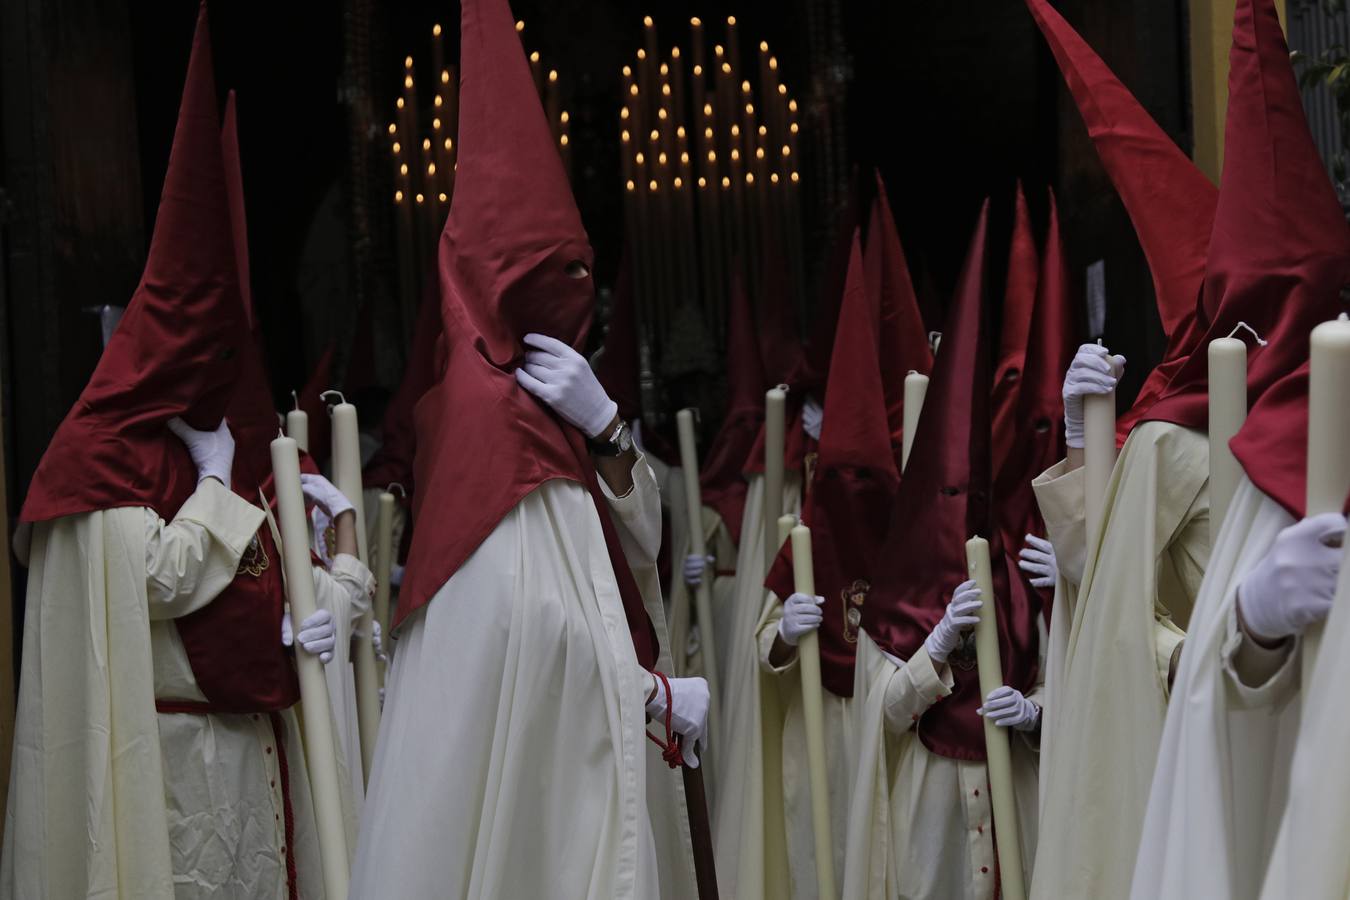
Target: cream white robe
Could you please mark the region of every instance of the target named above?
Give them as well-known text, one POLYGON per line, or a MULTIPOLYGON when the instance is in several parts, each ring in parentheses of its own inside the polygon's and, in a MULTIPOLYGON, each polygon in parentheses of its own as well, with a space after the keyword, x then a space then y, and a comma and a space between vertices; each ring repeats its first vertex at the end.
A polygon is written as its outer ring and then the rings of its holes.
MULTIPOLYGON (((777 679, 783 712, 780 746, 781 769, 778 773, 766 772, 763 777, 767 781, 777 778, 782 793, 791 884, 791 897, 803 900, 816 897, 817 889, 812 801, 807 758, 800 672, 796 653, 784 666, 774 666, 770 659, 783 609, 778 597, 770 595, 757 633, 762 670, 777 679)), ((851 768, 856 756, 856 741, 852 710, 852 698, 843 698, 822 687, 827 773, 836 878, 843 870, 851 787, 851 768)))
MULTIPOLYGON (((847 837, 842 896, 847 900, 991 900, 995 896, 997 871, 986 765, 982 762, 954 760, 930 752, 915 735, 914 724, 927 708, 950 694, 953 682, 950 666, 936 667, 923 648, 898 668, 864 632, 859 635, 854 698, 857 746, 847 837)), ((1037 754, 1034 736, 1014 731, 1011 740, 1015 799, 1021 833, 1024 868, 1029 872, 1037 841, 1037 754)), ((1035 690, 1028 696, 1040 703, 1042 698, 1035 690)))
MULTIPOLYGON (((662 528, 659 493, 652 470, 641 457, 633 469, 634 487, 622 497, 616 497, 602 478, 599 484, 609 504, 624 553, 644 600, 644 605, 656 631, 660 647, 656 670, 670 674, 673 669, 657 562, 662 538, 662 528)), ((668 767, 654 743, 646 747, 648 807, 654 839, 662 900, 682 900, 696 897, 697 886, 682 772, 668 767)), ((648 729, 663 739, 662 727, 653 722, 648 729)))
MULTIPOLYGON (((1039 843, 1031 894, 1035 900, 1087 897, 1111 900, 1128 896, 1167 705, 1167 675, 1173 652, 1185 635, 1176 623, 1188 620, 1209 554, 1207 436, 1169 423, 1148 422, 1135 427, 1116 462, 1108 488, 1101 540, 1083 542, 1101 549, 1087 552, 1078 591, 1057 591, 1047 655, 1048 690, 1042 729, 1042 796, 1039 843)), ((1082 471, 1067 472, 1061 463, 1032 482, 1053 544, 1082 519, 1082 471)))
POLYGON ((285 847, 278 758, 269 716, 157 714, 155 698, 202 700, 172 620, 207 605, 233 580, 240 559, 263 520, 263 512, 211 480, 202 483, 169 524, 140 506, 95 512, 40 523, 34 530, 14 758, 0 877, 0 896, 19 898, 123 897, 129 898, 285 896, 285 852, 295 855, 303 897, 323 897, 307 777, 293 714, 284 715, 298 847, 285 847))
MULTIPOLYGON (((764 589, 765 559, 762 510, 764 490, 763 474, 750 476, 736 567, 737 577, 728 632, 717 639, 728 647, 727 670, 722 676, 721 718, 724 725, 721 735, 714 737, 713 753, 719 777, 714 809, 714 837, 720 893, 733 900, 757 900, 789 896, 786 837, 780 778, 765 779, 764 772, 781 772, 782 715, 778 679, 761 671, 757 634, 769 593, 764 589)), ((783 512, 798 513, 801 497, 801 475, 787 472, 783 488, 783 512)))
POLYGON ((1216 543, 1198 596, 1169 705, 1133 881, 1132 896, 1138 900, 1166 897, 1221 900, 1257 898, 1287 795, 1289 773, 1299 721, 1297 693, 1301 655, 1297 647, 1265 651, 1243 639, 1236 622, 1236 590, 1242 579, 1266 554, 1281 530, 1294 522, 1287 512, 1243 477, 1216 543))
MULTIPOLYGON (((706 549, 716 560, 704 577, 712 577, 713 636, 718 658, 718 673, 725 673, 728 668, 729 647, 717 636, 729 634, 733 615, 736 580, 734 568, 737 557, 737 550, 728 530, 715 509, 704 506, 702 510, 702 524, 706 549)), ((691 615, 695 601, 692 592, 684 582, 681 569, 685 559, 692 551, 686 534, 684 542, 676 546, 672 561, 673 571, 669 615, 672 654, 679 675, 706 675, 706 661, 702 658, 703 636, 702 622, 690 638, 691 615)), ((684 511, 673 511, 674 515, 682 515, 684 511)))
POLYGON ((371 605, 375 581, 369 569, 355 557, 347 554, 337 554, 328 570, 315 566, 316 608, 326 609, 333 615, 336 641, 332 658, 324 670, 339 748, 339 763, 344 787, 343 806, 347 821, 349 849, 354 849, 365 794, 354 673, 351 654, 352 642, 360 618, 371 605))
POLYGON ((1350 898, 1350 855, 1347 851, 1346 835, 1350 833, 1350 767, 1346 763, 1346 748, 1350 746, 1350 718, 1344 712, 1345 687, 1350 683, 1350 565, 1342 558, 1335 602, 1327 619, 1310 684, 1303 685, 1294 703, 1301 704, 1301 713, 1289 779, 1288 796, 1260 894, 1261 900, 1350 898))
POLYGON ((556 897, 619 900, 659 897, 656 851, 648 815, 645 674, 637 662, 598 516, 589 492, 576 482, 547 481, 519 502, 428 604, 404 623, 390 679, 352 880, 352 900, 381 898, 485 900, 556 897))

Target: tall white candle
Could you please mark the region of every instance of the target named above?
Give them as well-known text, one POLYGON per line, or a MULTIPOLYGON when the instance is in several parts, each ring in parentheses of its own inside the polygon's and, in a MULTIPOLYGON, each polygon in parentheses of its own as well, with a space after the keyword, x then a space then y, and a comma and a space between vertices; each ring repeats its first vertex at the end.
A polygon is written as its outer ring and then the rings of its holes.
MULTIPOLYGON (((699 479, 700 468, 696 448, 692 409, 682 409, 677 414, 677 425, 680 455, 685 487, 685 511, 688 522, 689 545, 691 553, 702 560, 707 554, 702 518, 701 489, 699 479)), ((716 715, 720 696, 720 682, 717 667, 716 638, 711 607, 711 581, 713 573, 705 569, 704 575, 695 591, 695 606, 699 620, 699 632, 704 663, 703 667, 710 691, 709 721, 720 726, 716 715)))
POLYGON ((763 521, 765 552, 765 573, 767 573, 778 553, 782 542, 775 542, 778 517, 782 515, 782 495, 783 489, 787 391, 785 386, 780 385, 766 392, 765 436, 765 466, 763 508, 763 521))
MULTIPOLYGON (((336 396, 339 402, 332 407, 332 460, 336 486, 354 506, 358 558, 367 564, 370 560, 363 504, 364 489, 362 480, 358 412, 355 406, 349 403, 337 391, 328 391, 322 397, 336 396)), ((358 721, 364 778, 368 784, 378 732, 380 714, 378 672, 373 649, 372 612, 368 609, 358 622, 354 643, 353 663, 356 683, 358 721)))
POLYGON ((1115 390, 1105 394, 1094 394, 1084 397, 1084 451, 1085 513, 1089 554, 1094 554, 1106 508, 1106 494, 1116 457, 1115 428, 1116 417, 1115 390))
MULTIPOLYGON (((1350 489, 1350 417, 1345 404, 1346 391, 1350 389, 1350 318, 1343 312, 1337 319, 1319 324, 1311 333, 1306 503, 1306 516, 1342 510, 1350 489)), ((1321 641, 1322 628, 1320 624, 1306 629, 1303 640, 1303 676, 1306 695, 1321 641)))
POLYGON ((309 452, 308 414, 299 407, 298 397, 293 390, 292 394, 294 405, 293 409, 286 414, 286 434, 296 441, 299 450, 309 452))
POLYGON ((1241 469, 1227 442, 1241 429, 1247 414, 1247 350, 1244 341, 1227 336, 1211 341, 1208 348, 1209 455, 1210 469, 1209 491, 1211 547, 1215 542, 1241 475, 1241 469))
POLYGON ((928 376, 912 370, 906 376, 904 384, 903 427, 902 444, 902 472, 909 458, 930 380, 928 376))
MULTIPOLYGON (((800 636, 797 649, 802 691, 803 715, 809 778, 817 880, 817 896, 821 898, 836 898, 833 852, 824 731, 823 699, 818 638, 816 630, 800 636)), ((806 525, 796 525, 791 531, 795 591, 814 596, 815 592, 811 533, 806 525)))
MULTIPOLYGON (((986 762, 989 780, 1002 896, 1011 900, 1025 900, 1025 890, 1019 829, 1014 795, 1010 749, 1007 730, 996 725, 987 718, 983 720, 986 747, 986 762)), ((966 542, 966 551, 969 577, 977 582, 983 599, 979 622, 974 629, 981 700, 1003 683, 998 636, 998 629, 988 541, 977 535, 966 542)))
MULTIPOLYGON (((348 889, 348 852, 343 810, 339 792, 339 779, 331 709, 323 665, 315 655, 300 651, 295 654, 303 706, 304 748, 314 801, 326 897, 336 900, 345 900, 348 889)), ((292 437, 279 437, 271 443, 271 448, 286 587, 293 622, 302 622, 316 611, 308 526, 300 480, 298 445, 292 437)))

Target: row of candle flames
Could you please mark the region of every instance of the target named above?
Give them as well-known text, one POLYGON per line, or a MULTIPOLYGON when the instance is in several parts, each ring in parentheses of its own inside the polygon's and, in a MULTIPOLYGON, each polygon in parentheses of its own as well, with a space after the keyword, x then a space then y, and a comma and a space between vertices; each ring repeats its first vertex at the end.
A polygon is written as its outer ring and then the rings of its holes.
MULTIPOLYGON (((798 104, 779 77, 779 64, 766 42, 758 43, 758 91, 742 69, 736 17, 726 17, 723 42, 714 45, 711 66, 705 58, 704 24, 697 16, 690 20, 689 64, 678 45, 661 58, 654 19, 644 17, 644 40, 633 63, 622 68, 624 99, 619 121, 628 258, 644 351, 662 346, 681 304, 694 303, 717 345, 724 340, 729 291, 737 282, 755 298, 760 298, 765 264, 788 266, 783 281, 791 296, 767 299, 801 306, 801 206, 798 104)), ((436 73, 429 131, 424 129, 413 56, 405 57, 403 85, 388 132, 393 159, 400 284, 404 292, 415 291, 419 274, 430 266, 454 189, 457 151, 458 81, 455 67, 445 64, 441 25, 432 28, 432 71, 436 73)), ((558 71, 544 68, 538 51, 527 54, 538 90, 567 172, 571 173, 570 113, 561 107, 558 71)))

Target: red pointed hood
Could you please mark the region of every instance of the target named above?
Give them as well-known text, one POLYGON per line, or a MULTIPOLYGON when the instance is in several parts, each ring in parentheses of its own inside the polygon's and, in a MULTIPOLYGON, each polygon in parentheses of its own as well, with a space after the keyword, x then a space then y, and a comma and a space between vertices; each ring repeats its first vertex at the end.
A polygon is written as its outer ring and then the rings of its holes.
MULTIPOLYGON (((964 542, 973 535, 986 536, 990 542, 1005 684, 1027 691, 1036 674, 1036 611, 1017 578, 1010 579, 1000 536, 992 527, 990 488, 989 404, 990 368, 983 306, 988 202, 983 207, 949 315, 909 461, 895 499, 884 546, 877 558, 872 589, 862 610, 862 626, 882 648, 906 660, 914 654, 942 616, 953 589, 967 578, 964 542)), ((975 712, 981 701, 977 673, 964 665, 965 647, 953 655, 954 694, 925 713, 918 727, 920 738, 930 750, 955 759, 984 759, 982 722, 975 712)), ((973 664, 973 643, 968 653, 973 664)))
POLYGON ((1013 228, 1010 246, 997 362, 994 373, 992 404, 992 465, 995 474, 1001 472, 1013 448, 1018 428, 1017 407, 1036 297, 1039 259, 1020 178, 1016 184, 1013 228))
POLYGON ((1247 388, 1249 404, 1255 402, 1280 378, 1295 370, 1308 356, 1308 334, 1315 325, 1341 312, 1340 288, 1350 282, 1350 230, 1310 134, 1281 26, 1271 0, 1242 0, 1236 5, 1230 71, 1224 166, 1203 295, 1206 328, 1199 345, 1146 417, 1203 429, 1208 425, 1208 341, 1229 335, 1240 321, 1248 324, 1270 343, 1249 349, 1247 388))
POLYGON ((892 449, 886 399, 881 372, 879 337, 879 299, 866 285, 860 235, 855 233, 851 246, 850 258, 830 365, 831 378, 824 399, 825 414, 819 444, 819 466, 832 468, 851 467, 868 469, 883 480, 898 483, 899 475, 892 449))
POLYGON ((1035 303, 1014 419, 1016 428, 1010 452, 1003 467, 995 473, 995 510, 1006 548, 1011 553, 1021 546, 1027 533, 1044 536, 1044 528, 1030 482, 1036 476, 1064 457, 1062 379, 1080 342, 1054 195, 1050 190, 1048 227, 1040 263, 1035 303))
POLYGON ((439 381, 418 405, 413 536, 397 621, 427 603, 520 500, 547 481, 562 479, 587 485, 604 532, 639 662, 655 664, 656 639, 599 487, 583 435, 556 417, 515 382, 514 369, 523 357, 523 337, 535 331, 581 348, 593 315, 592 253, 506 0, 464 0, 461 6, 461 70, 457 185, 439 247, 441 308, 448 364, 439 381), (424 509, 435 519, 434 527, 416 527, 424 509))
MULTIPOLYGON (((251 502, 256 502, 258 489, 272 474, 270 444, 279 432, 279 423, 262 349, 261 335, 255 323, 241 349, 238 378, 226 415, 236 447, 232 473, 232 488, 251 502)), ((237 124, 235 93, 231 90, 227 96, 220 141, 242 304, 247 319, 252 323, 257 322, 251 293, 246 214, 237 124)))
POLYGON ((1218 196, 1216 188, 1169 138, 1091 48, 1046 0, 1025 0, 1028 7, 1049 44, 1105 168, 1127 209, 1152 273, 1158 309, 1169 343, 1162 362, 1149 374, 1131 410, 1118 420, 1118 439, 1122 440, 1147 411, 1200 340, 1195 318, 1218 196))
MULTIPOLYGON (((900 478, 893 450, 880 362, 880 311, 877 294, 865 283, 865 267, 860 237, 855 234, 830 365, 830 379, 826 391, 818 461, 805 502, 802 520, 812 528, 812 546, 817 591, 825 598, 824 621, 819 631, 823 686, 838 696, 851 696, 858 625, 869 590, 873 564, 884 538, 891 506, 900 478)), ((790 543, 780 553, 765 583, 781 600, 794 589, 790 543)))
POLYGON ((1269 0, 1242 0, 1237 4, 1230 62, 1229 104, 1220 205, 1212 247, 1207 302, 1218 301, 1213 337, 1242 319, 1255 327, 1270 344, 1249 351, 1248 394, 1252 412, 1230 446, 1253 482, 1297 518, 1305 508, 1309 331, 1321 321, 1333 318, 1345 308, 1339 293, 1350 281, 1350 235, 1334 191, 1311 138, 1276 12, 1269 0))
POLYGON ((629 256, 626 252, 621 260, 614 287, 612 315, 604 340, 602 353, 594 368, 596 376, 608 395, 618 405, 619 415, 627 421, 641 417, 639 338, 629 256))
POLYGON ((201 6, 159 210, 142 279, 83 393, 58 429, 33 478, 21 518, 38 521, 100 509, 147 505, 169 518, 196 487, 196 471, 182 443, 167 430, 167 420, 180 415, 196 428, 215 428, 221 420, 238 376, 241 349, 247 339, 221 157, 219 105, 216 98, 208 20, 205 5, 201 6))
POLYGON ((382 444, 363 472, 363 483, 366 487, 383 489, 394 483, 402 484, 405 491, 404 498, 411 497, 414 491, 413 470, 416 447, 414 411, 417 404, 436 381, 436 345, 442 333, 437 281, 433 276, 423 280, 423 293, 415 325, 412 345, 402 378, 390 401, 382 421, 382 444))
POLYGON ((725 418, 707 453, 700 476, 703 504, 717 510, 735 543, 739 544, 747 485, 742 468, 764 420, 764 395, 769 386, 760 358, 750 301, 739 272, 732 276, 727 350, 727 381, 728 403, 725 418))
POLYGON ((931 372, 933 358, 923 318, 880 173, 875 172, 877 195, 870 214, 866 245, 863 254, 866 286, 876 295, 880 314, 880 362, 892 444, 898 459, 903 443, 903 422, 904 378, 912 370, 926 375, 931 372))

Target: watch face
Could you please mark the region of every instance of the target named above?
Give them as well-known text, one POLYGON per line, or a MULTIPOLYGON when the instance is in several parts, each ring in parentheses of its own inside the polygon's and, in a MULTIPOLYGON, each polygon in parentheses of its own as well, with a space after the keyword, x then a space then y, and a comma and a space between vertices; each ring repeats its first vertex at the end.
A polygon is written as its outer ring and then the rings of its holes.
POLYGON ((625 424, 621 424, 614 442, 621 453, 625 453, 632 449, 633 444, 631 432, 630 428, 625 424))

